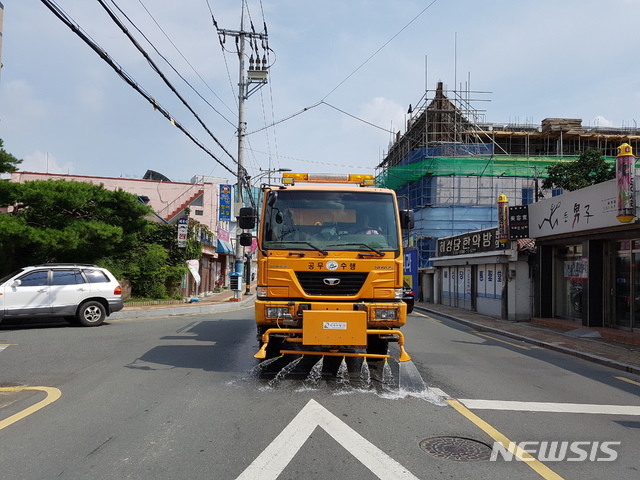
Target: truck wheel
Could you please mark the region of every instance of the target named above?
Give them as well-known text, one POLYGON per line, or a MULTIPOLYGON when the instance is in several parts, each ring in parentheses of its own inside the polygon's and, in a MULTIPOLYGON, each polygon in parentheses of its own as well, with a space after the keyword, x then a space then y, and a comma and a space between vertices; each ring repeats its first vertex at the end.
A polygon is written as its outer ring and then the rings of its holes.
POLYGON ((78 322, 81 326, 97 326, 103 323, 106 317, 106 311, 104 306, 99 301, 87 301, 80 306, 77 316, 78 322))
POLYGON ((375 354, 386 355, 388 352, 388 340, 380 338, 380 335, 367 335, 367 354, 375 354))

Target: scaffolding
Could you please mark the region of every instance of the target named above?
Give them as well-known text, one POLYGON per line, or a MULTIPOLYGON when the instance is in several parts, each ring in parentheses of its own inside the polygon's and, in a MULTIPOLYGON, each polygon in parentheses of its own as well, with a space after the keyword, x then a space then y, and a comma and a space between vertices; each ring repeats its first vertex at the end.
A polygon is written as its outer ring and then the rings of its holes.
POLYGON ((410 207, 416 212, 416 227, 414 231, 414 241, 420 249, 420 267, 429 267, 431 257, 435 255, 436 239, 491 227, 497 225, 497 198, 501 193, 507 195, 510 205, 526 205, 542 197, 549 197, 561 192, 542 192, 539 187, 540 182, 547 177, 547 167, 560 163, 576 161, 581 153, 589 149, 600 150, 607 162, 614 164, 617 146, 626 142, 639 151, 640 129, 627 127, 615 128, 583 127, 581 119, 546 118, 539 126, 530 122, 486 123, 483 112, 472 107, 471 94, 486 92, 445 91, 443 83, 439 82, 435 91, 426 91, 416 108, 410 108, 410 116, 405 134, 397 133, 387 153, 378 167, 377 185, 397 190, 398 195, 408 197, 410 207))

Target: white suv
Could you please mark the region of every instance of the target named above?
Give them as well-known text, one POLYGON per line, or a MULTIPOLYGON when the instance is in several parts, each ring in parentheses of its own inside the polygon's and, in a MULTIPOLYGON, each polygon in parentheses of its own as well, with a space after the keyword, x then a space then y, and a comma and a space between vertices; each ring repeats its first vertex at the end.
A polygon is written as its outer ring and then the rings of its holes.
POLYGON ((122 309, 124 305, 121 297, 122 289, 118 282, 109 271, 96 265, 52 263, 26 267, 0 279, 0 322, 4 319, 39 317, 63 317, 70 323, 85 326, 96 326, 102 324, 107 316, 122 309))

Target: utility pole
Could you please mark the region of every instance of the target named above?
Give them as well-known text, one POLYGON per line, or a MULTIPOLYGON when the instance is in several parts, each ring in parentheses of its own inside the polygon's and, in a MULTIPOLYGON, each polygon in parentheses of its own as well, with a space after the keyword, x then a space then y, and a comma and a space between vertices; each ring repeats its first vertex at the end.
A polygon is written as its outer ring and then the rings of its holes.
MULTIPOLYGON (((240 30, 217 29, 221 44, 223 48, 227 36, 235 38, 236 47, 239 60, 238 121, 237 133, 238 141, 238 155, 237 186, 236 190, 237 198, 234 211, 236 219, 239 215, 239 209, 245 205, 244 199, 243 184, 248 178, 244 164, 244 141, 246 133, 245 110, 245 101, 256 91, 267 83, 267 66, 268 40, 266 26, 263 33, 256 32, 252 23, 250 31, 244 31, 244 14, 245 2, 242 0, 242 6, 240 30), (249 68, 245 76, 245 44, 248 39, 252 51, 249 61, 249 68), (262 60, 260 60, 258 40, 260 40, 262 51, 262 60)), ((239 275, 239 279, 251 277, 243 275, 244 259, 244 248, 239 244, 240 230, 237 226, 236 229, 235 273, 239 275)), ((242 291, 234 291, 234 299, 239 299, 242 291)), ((214 24, 217 28, 217 24, 214 19, 214 24)), ((250 269, 250 264, 245 267, 250 269)))

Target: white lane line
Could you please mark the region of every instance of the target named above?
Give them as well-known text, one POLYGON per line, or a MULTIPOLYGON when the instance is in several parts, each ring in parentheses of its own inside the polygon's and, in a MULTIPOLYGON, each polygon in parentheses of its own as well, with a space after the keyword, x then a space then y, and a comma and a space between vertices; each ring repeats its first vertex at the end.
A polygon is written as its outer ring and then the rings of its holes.
POLYGON ((413 474, 347 425, 317 402, 312 399, 258 457, 244 471, 236 480, 275 480, 282 472, 318 426, 322 428, 373 473, 382 480, 419 480, 413 474))
POLYGON ((604 405, 564 403, 508 401, 492 400, 458 399, 458 401, 471 410, 491 410, 514 411, 546 412, 553 413, 575 413, 598 414, 623 415, 640 416, 640 406, 604 405))

